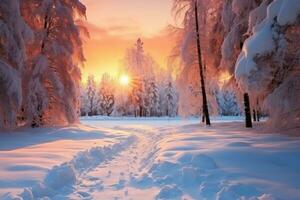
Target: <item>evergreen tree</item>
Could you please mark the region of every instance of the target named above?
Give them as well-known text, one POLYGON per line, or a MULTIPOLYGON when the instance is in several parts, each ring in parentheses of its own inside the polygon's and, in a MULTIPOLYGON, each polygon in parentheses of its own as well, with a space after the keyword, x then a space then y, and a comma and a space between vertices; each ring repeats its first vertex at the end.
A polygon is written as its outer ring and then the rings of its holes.
POLYGON ((22 73, 24 70, 24 65, 26 49, 25 50, 26 42, 32 39, 32 33, 30 29, 25 22, 20 12, 20 4, 19 0, 1 0, 0 5, 0 129, 3 128, 12 129, 18 126, 17 115, 21 108, 23 91, 22 88, 22 73))
POLYGON ((80 114, 82 116, 86 116, 88 113, 89 108, 88 107, 88 100, 87 96, 88 98, 86 87, 85 87, 81 85, 81 92, 80 101, 81 99, 80 114))
POLYGON ((133 114, 135 117, 140 116, 140 117, 145 116, 145 112, 144 91, 144 81, 139 79, 135 79, 134 81, 133 79, 133 83, 129 96, 129 104, 131 104, 133 110, 133 114))
POLYGON ((143 41, 139 38, 136 42, 133 48, 127 51, 125 58, 125 62, 126 70, 132 78, 132 83, 128 101, 132 110, 134 116, 138 116, 142 117, 147 115, 147 109, 146 104, 149 103, 145 93, 147 90, 147 80, 153 76, 153 60, 144 54, 143 41))
POLYGON ((86 7, 77 0, 1 0, 0 7, 0 120, 0 128, 14 128, 18 126, 18 119, 22 119, 22 125, 30 125, 33 127, 37 127, 45 125, 64 124, 77 122, 79 114, 79 103, 80 65, 84 59, 82 52, 82 45, 80 31, 84 29, 82 25, 79 27, 75 21, 85 16, 86 7))
POLYGON ((236 116, 240 114, 241 114, 241 110, 240 110, 235 92, 225 89, 219 92, 217 96, 217 99, 219 107, 219 114, 225 116, 236 116))
POLYGON ((177 101, 178 103, 177 93, 175 89, 171 80, 168 80, 166 83, 165 87, 163 90, 163 106, 164 112, 166 116, 173 117, 177 115, 178 105, 177 101))
POLYGON ((96 93, 97 92, 95 80, 93 75, 91 75, 88 77, 86 89, 87 101, 88 108, 87 113, 90 116, 92 116, 97 114, 98 105, 98 101, 96 93))
POLYGON ((100 85, 100 89, 98 93, 99 97, 99 109, 101 114, 104 115, 110 116, 113 113, 115 104, 115 99, 114 90, 112 86, 113 85, 113 81, 108 74, 104 74, 102 77, 102 79, 100 85))
POLYGON ((83 28, 77 24, 75 20, 85 16, 86 8, 79 0, 27 0, 22 2, 22 12, 26 22, 35 33, 35 37, 34 41, 28 48, 27 70, 24 78, 25 98, 23 103, 29 123, 34 127, 38 127, 47 124, 64 124, 78 121, 80 101, 80 83, 81 79, 80 66, 84 60, 82 46, 80 31, 83 28))
POLYGON ((145 100, 145 106, 147 111, 147 115, 153 116, 157 116, 159 111, 159 100, 160 102, 159 96, 159 92, 158 87, 154 78, 151 78, 147 81, 146 82, 145 100))

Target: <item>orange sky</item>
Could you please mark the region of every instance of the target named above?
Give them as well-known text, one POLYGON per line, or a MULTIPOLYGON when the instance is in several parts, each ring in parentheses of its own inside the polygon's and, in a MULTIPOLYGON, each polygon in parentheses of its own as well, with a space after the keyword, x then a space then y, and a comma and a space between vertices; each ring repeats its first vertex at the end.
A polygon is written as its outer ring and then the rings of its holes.
POLYGON ((84 81, 89 74, 93 74, 99 81, 103 72, 108 72, 114 75, 117 74, 118 68, 122 67, 122 61, 126 49, 134 45, 136 39, 140 37, 144 42, 145 51, 150 53, 161 66, 165 67, 167 62, 167 57, 174 45, 174 39, 167 33, 166 28, 168 24, 173 24, 173 20, 171 14, 171 8, 172 0, 81 0, 87 6, 87 26, 90 33, 90 38, 85 40, 84 51, 86 59, 85 67, 82 71, 84 81))

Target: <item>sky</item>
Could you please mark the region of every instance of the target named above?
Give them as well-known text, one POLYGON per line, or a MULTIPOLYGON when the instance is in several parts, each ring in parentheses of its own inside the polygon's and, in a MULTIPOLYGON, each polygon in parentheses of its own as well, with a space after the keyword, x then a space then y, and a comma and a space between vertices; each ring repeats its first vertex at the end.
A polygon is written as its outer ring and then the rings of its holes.
POLYGON ((117 75, 118 69, 122 68, 122 60, 127 49, 133 46, 136 40, 140 37, 144 42, 144 47, 145 51, 151 54, 154 58, 162 67, 166 67, 167 62, 167 58, 174 46, 174 39, 168 32, 166 28, 169 24, 174 24, 173 18, 171 12, 172 0, 81 0, 87 6, 87 20, 86 25, 90 34, 90 39, 86 38, 84 44, 84 51, 86 59, 85 65, 82 71, 84 81, 89 74, 93 74, 98 81, 103 73, 107 72, 113 75, 117 75))

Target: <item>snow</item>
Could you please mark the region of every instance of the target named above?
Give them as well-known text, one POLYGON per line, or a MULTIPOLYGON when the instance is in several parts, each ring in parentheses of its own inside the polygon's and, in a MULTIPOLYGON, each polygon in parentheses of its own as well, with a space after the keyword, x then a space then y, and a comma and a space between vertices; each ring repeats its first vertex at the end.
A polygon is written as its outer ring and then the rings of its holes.
POLYGON ((182 119, 178 118, 142 118, 120 117, 116 118, 106 117, 85 117, 80 119, 84 125, 78 125, 62 128, 24 129, 15 132, 0 134, 0 200, 16 199, 21 200, 44 199, 185 199, 239 199, 246 200, 297 199, 300 195, 300 160, 300 139, 296 137, 270 133, 263 129, 264 123, 258 124, 252 129, 245 129, 241 117, 213 118, 213 127, 205 127, 199 124, 199 118, 182 119))
MULTIPOLYGON (((295 23, 300 13, 300 5, 298 0, 275 0, 268 6, 267 11, 267 17, 263 21, 252 28, 253 35, 246 40, 242 50, 237 60, 236 65, 235 75, 238 82, 240 86, 244 87, 248 91, 252 90, 256 90, 260 87, 264 87, 254 82, 251 77, 257 71, 262 71, 261 75, 255 75, 262 80, 268 79, 270 75, 269 73, 264 74, 262 73, 269 70, 263 69, 258 69, 257 62, 255 59, 264 56, 271 55, 277 48, 284 49, 285 40, 280 33, 276 27, 277 26, 285 26, 290 25, 295 23)), ((263 7, 260 9, 255 9, 250 18, 250 22, 257 14, 259 19, 264 11, 263 7)), ((267 66, 259 66, 262 67, 267 68, 267 66)), ((263 6, 265 2, 261 5, 263 6)))
POLYGON ((253 28, 264 20, 267 15, 267 8, 269 1, 270 0, 264 0, 259 6, 251 11, 249 15, 248 32, 249 33, 251 33, 253 28))
POLYGON ((68 184, 74 182, 75 177, 74 173, 78 174, 79 171, 88 170, 84 167, 90 168, 100 162, 100 155, 117 148, 103 149, 101 147, 114 145, 120 141, 123 137, 121 133, 116 134, 116 131, 109 131, 109 135, 106 134, 107 130, 98 128, 97 129, 87 126, 79 125, 68 128, 53 128, 22 130, 12 133, 1 133, 0 148, 0 196, 7 192, 11 192, 15 194, 21 193, 24 187, 35 187, 33 191, 40 190, 38 188, 49 188, 49 186, 56 188, 60 184, 68 184), (66 174, 61 178, 59 174, 66 174))
POLYGON ((263 54, 267 54, 271 52, 272 52, 275 47, 273 36, 271 28, 271 24, 267 24, 269 25, 264 26, 256 33, 250 38, 246 40, 243 50, 239 57, 237 61, 235 74, 237 79, 241 79, 244 76, 248 76, 254 71, 258 69, 254 60, 255 56, 257 56, 263 54))
POLYGON ((298 0, 290 0, 288 1, 281 1, 282 3, 281 8, 278 15, 278 22, 281 26, 289 24, 294 24, 297 19, 298 15, 299 17, 300 9, 300 5, 298 0))
POLYGON ((288 181, 294 179, 297 174, 300 162, 296 160, 296 156, 299 155, 299 140, 296 142, 284 137, 271 135, 259 135, 245 134, 244 130, 234 130, 234 125, 229 125, 219 124, 216 128, 197 131, 196 125, 186 126, 184 130, 180 130, 163 141, 158 145, 160 150, 155 160, 154 168, 150 169, 150 176, 155 185, 175 185, 180 186, 181 193, 186 193, 194 199, 238 199, 259 198, 264 195, 271 195, 276 199, 287 197, 290 199, 296 199, 299 195, 299 181, 288 181))
POLYGON ((0 94, 1 98, 0 100, 0 104, 4 105, 6 106, 1 106, 0 111, 0 127, 10 128, 14 127, 15 121, 16 116, 17 114, 15 110, 20 107, 22 100, 22 92, 20 89, 21 82, 19 74, 15 69, 11 67, 6 63, 0 60, 0 77, 1 75, 0 84, 0 90, 1 90, 0 94))
POLYGON ((277 17, 277 20, 280 26, 290 25, 295 23, 300 13, 300 5, 298 0, 287 0, 289 1, 283 0, 274 0, 269 6, 267 10, 267 16, 266 21, 270 21, 274 20, 275 17, 277 17))

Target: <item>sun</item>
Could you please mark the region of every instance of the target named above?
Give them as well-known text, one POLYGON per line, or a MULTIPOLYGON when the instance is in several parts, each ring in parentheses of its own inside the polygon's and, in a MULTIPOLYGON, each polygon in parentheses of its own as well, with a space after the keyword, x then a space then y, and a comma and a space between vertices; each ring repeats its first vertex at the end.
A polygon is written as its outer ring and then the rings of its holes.
POLYGON ((124 74, 125 75, 121 75, 119 79, 120 84, 124 86, 128 86, 130 82, 130 77, 129 76, 124 74))

